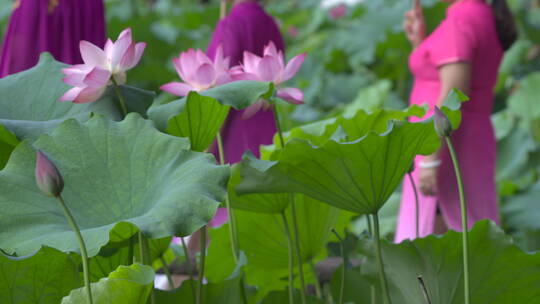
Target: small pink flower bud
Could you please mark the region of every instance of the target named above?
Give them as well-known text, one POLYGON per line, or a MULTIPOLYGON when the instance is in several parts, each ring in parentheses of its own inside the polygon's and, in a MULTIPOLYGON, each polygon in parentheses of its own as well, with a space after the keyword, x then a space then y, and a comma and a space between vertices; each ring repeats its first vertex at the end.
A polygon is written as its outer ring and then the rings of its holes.
POLYGON ((435 113, 434 118, 435 128, 438 134, 442 137, 449 137, 453 130, 452 126, 447 116, 436 106, 435 107, 435 113))
POLYGON ((47 157, 41 150, 38 150, 37 153, 35 173, 36 184, 43 194, 50 197, 58 197, 61 193, 64 187, 64 183, 61 175, 54 164, 47 157))

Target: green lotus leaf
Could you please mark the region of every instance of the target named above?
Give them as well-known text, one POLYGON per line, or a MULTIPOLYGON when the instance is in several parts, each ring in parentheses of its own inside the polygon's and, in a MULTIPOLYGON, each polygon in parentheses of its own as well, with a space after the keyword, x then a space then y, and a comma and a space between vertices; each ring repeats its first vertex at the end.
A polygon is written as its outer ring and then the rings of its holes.
POLYGON ((276 160, 272 161, 257 160, 252 154, 246 154, 241 164, 242 181, 236 189, 238 194, 263 193, 302 193, 339 208, 361 214, 376 213, 390 197, 410 167, 416 154, 431 154, 438 149, 440 142, 431 122, 412 123, 399 121, 391 121, 386 132, 382 134, 371 132, 359 139, 349 142, 338 142, 330 140, 318 147, 305 140, 299 139, 291 139, 280 152, 276 154, 276 160))
POLYGON ((217 133, 227 117, 230 108, 221 104, 213 98, 200 95, 195 92, 190 92, 187 97, 178 101, 182 106, 181 112, 169 120, 166 132, 169 134, 180 137, 190 137, 192 149, 201 152, 207 149, 213 141, 217 133))
MULTIPOLYGON (((392 293, 397 294, 396 299, 403 298, 399 303, 408 304, 425 303, 417 278, 421 275, 434 304, 463 304, 462 248, 461 233, 450 231, 441 237, 435 236, 394 244, 384 241, 382 245, 382 251, 386 274, 389 281, 392 293)), ((471 298, 471 303, 486 304, 512 304, 516 303, 531 304, 536 303, 540 297, 540 253, 531 254, 521 251, 502 230, 493 223, 488 221, 482 221, 477 223, 469 233, 470 286, 471 298)), ((364 272, 374 279, 377 275, 377 266, 374 255, 374 243, 369 243, 365 249, 369 259, 364 264, 364 272)))
POLYGON ((183 236, 188 235, 207 223, 224 197, 229 171, 228 167, 216 166, 213 155, 190 151, 188 140, 160 133, 153 127, 151 122, 143 119, 137 114, 129 114, 123 122, 116 122, 97 116, 84 123, 73 120, 66 121, 50 135, 44 134, 32 145, 27 141, 22 143, 16 148, 5 169, 0 172, 0 207, 3 211, 0 215, 0 248, 11 254, 23 255, 37 251, 42 244, 64 251, 79 251, 76 239, 61 211, 59 204, 54 198, 45 197, 39 191, 34 181, 35 149, 42 149, 56 165, 63 176, 65 183, 63 196, 81 230, 91 256, 95 255, 103 245, 107 245, 112 229, 121 229, 121 235, 128 237, 131 225, 139 228, 147 238, 160 238, 175 235, 183 236))
POLYGON ((230 205, 234 208, 259 213, 280 214, 286 209, 290 202, 290 194, 286 193, 259 193, 244 195, 237 195, 235 189, 241 181, 240 168, 238 165, 233 165, 231 172, 231 177, 228 184, 230 205))
MULTIPOLYGON (((134 257, 139 261, 141 260, 140 255, 140 249, 137 234, 133 234, 130 238, 126 239, 120 235, 116 237, 122 237, 123 241, 119 242, 110 241, 107 245, 101 248, 100 253, 89 260, 91 281, 94 282, 104 277, 107 277, 109 273, 113 271, 120 265, 131 265, 134 257)), ((150 259, 154 262, 159 262, 160 257, 162 257, 169 248, 171 237, 167 237, 165 238, 148 240, 150 259)), ((137 231, 137 229, 133 229, 133 233, 137 231)), ((112 232, 117 233, 114 229, 112 232)))
MULTIPOLYGON (((152 290, 154 279, 154 272, 151 267, 139 264, 133 264, 129 266, 120 266, 106 278, 104 278, 97 282, 91 284, 93 300, 93 304, 145 304, 152 290)), ((62 304, 74 304, 87 303, 86 287, 82 287, 73 291, 67 296, 62 299, 62 304)))
POLYGON ((274 94, 274 88, 272 83, 268 83, 251 81, 236 81, 198 93, 192 92, 186 97, 168 103, 160 104, 154 104, 148 111, 148 115, 155 123, 159 130, 170 132, 174 135, 184 136, 189 134, 192 141, 194 149, 204 149, 209 145, 224 121, 228 112, 228 107, 232 107, 236 109, 243 109, 262 98, 268 98, 274 94))
MULTIPOLYGON (((352 141, 364 136, 371 131, 379 133, 383 133, 387 130, 389 122, 393 120, 405 120, 412 116, 422 117, 426 112, 423 107, 413 106, 404 110, 388 110, 378 109, 368 112, 361 110, 343 115, 294 128, 289 131, 284 133, 284 138, 286 142, 294 138, 309 140, 313 145, 320 146, 332 138, 342 141, 352 141), (341 132, 336 132, 340 129, 341 132)), ((279 147, 277 134, 274 138, 274 144, 279 147)))
POLYGON ((44 247, 31 256, 19 257, 10 257, 0 253, 0 303, 9 304, 31 304, 35 303, 52 304, 56 304, 73 289, 80 287, 82 285, 82 281, 79 276, 77 260, 70 255, 48 247, 44 247))

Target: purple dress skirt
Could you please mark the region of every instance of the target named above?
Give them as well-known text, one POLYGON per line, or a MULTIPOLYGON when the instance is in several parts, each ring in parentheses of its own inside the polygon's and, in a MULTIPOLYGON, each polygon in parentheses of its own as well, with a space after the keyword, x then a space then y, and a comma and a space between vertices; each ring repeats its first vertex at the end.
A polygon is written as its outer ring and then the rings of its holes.
MULTIPOLYGON (((207 51, 210 58, 214 57, 217 48, 221 45, 225 56, 230 58, 231 66, 242 63, 243 51, 248 51, 262 57, 264 48, 271 40, 279 50, 284 50, 284 43, 278 27, 273 18, 267 14, 257 2, 252 1, 238 4, 233 7, 228 16, 219 22, 213 35, 207 51)), ((262 109, 251 117, 246 119, 242 117, 244 110, 231 110, 222 131, 225 159, 227 163, 236 163, 240 161, 244 152, 250 150, 259 157, 259 146, 270 144, 276 131, 276 127, 271 109, 267 110, 262 109)), ((226 211, 220 208, 212 224, 219 224, 226 220, 226 211)), ((215 146, 211 152, 218 158, 217 148, 215 146)))
POLYGON ((69 64, 82 63, 79 47, 79 40, 86 40, 102 47, 106 40, 104 6, 102 0, 57 0, 57 6, 51 0, 20 0, 19 6, 13 10, 5 35, 0 54, 0 77, 19 72, 32 67, 38 62, 40 53, 49 52, 59 61, 69 64))

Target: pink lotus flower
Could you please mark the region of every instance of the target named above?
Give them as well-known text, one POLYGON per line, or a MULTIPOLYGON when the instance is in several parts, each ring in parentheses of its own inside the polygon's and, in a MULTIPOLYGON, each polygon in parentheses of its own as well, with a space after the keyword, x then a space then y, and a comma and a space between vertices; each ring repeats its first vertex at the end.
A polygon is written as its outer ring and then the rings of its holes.
POLYGON ((221 45, 216 52, 215 59, 212 61, 205 53, 200 50, 196 51, 192 49, 181 53, 179 57, 173 59, 173 63, 178 74, 184 82, 172 82, 162 85, 159 89, 178 96, 185 96, 191 91, 204 91, 210 88, 230 82, 232 80, 229 74, 229 58, 224 57, 221 45))
POLYGON ((42 151, 38 150, 36 154, 35 180, 38 187, 44 195, 51 197, 58 197, 62 191, 64 186, 64 183, 61 175, 58 171, 55 165, 45 155, 42 151))
MULTIPOLYGON (((249 52, 244 52, 243 64, 240 69, 239 67, 232 68, 231 75, 234 80, 251 80, 269 82, 273 82, 276 87, 292 78, 297 73, 305 58, 306 54, 301 54, 294 57, 285 65, 282 51, 277 50, 273 42, 270 42, 264 49, 263 58, 249 52)), ((287 88, 277 88, 277 96, 282 99, 290 103, 299 104, 303 104, 303 92, 296 88, 285 87, 287 88)))
POLYGON ((121 32, 116 42, 107 41, 103 50, 91 43, 84 40, 80 42, 80 49, 84 64, 78 64, 62 70, 65 76, 63 80, 66 84, 73 86, 73 88, 66 92, 60 99, 62 101, 72 101, 75 103, 86 103, 95 101, 100 98, 107 86, 114 81, 118 85, 126 83, 126 71, 137 65, 140 60, 146 46, 146 43, 135 43, 132 39, 131 29, 129 28, 121 32))
POLYGON ((333 19, 338 19, 342 17, 346 14, 347 10, 347 6, 344 4, 339 4, 331 9, 329 12, 330 17, 333 19))

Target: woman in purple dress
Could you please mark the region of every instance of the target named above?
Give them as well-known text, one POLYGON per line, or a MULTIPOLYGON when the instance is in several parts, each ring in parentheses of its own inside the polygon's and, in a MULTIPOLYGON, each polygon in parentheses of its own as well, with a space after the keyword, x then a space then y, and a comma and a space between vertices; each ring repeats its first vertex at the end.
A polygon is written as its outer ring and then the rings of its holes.
MULTIPOLYGON (((207 53, 209 57, 213 58, 218 47, 222 45, 225 56, 230 58, 231 67, 241 63, 245 50, 262 57, 264 48, 271 40, 279 50, 283 51, 284 45, 278 26, 272 17, 268 15, 257 1, 251 0, 235 0, 230 14, 219 22, 213 34, 207 53)), ((225 159, 227 163, 235 163, 240 161, 244 152, 250 149, 255 155, 259 156, 259 145, 272 144, 272 138, 276 131, 272 110, 262 109, 252 116, 248 118, 243 115, 244 110, 239 111, 232 109, 222 130, 225 159)))
POLYGON ((86 40, 102 48, 106 39, 104 9, 103 0, 16 0, 13 5, 14 9, 10 18, 0 54, 0 77, 19 72, 32 67, 38 62, 40 53, 49 52, 59 61, 69 64, 82 63, 79 47, 80 40, 86 40))

